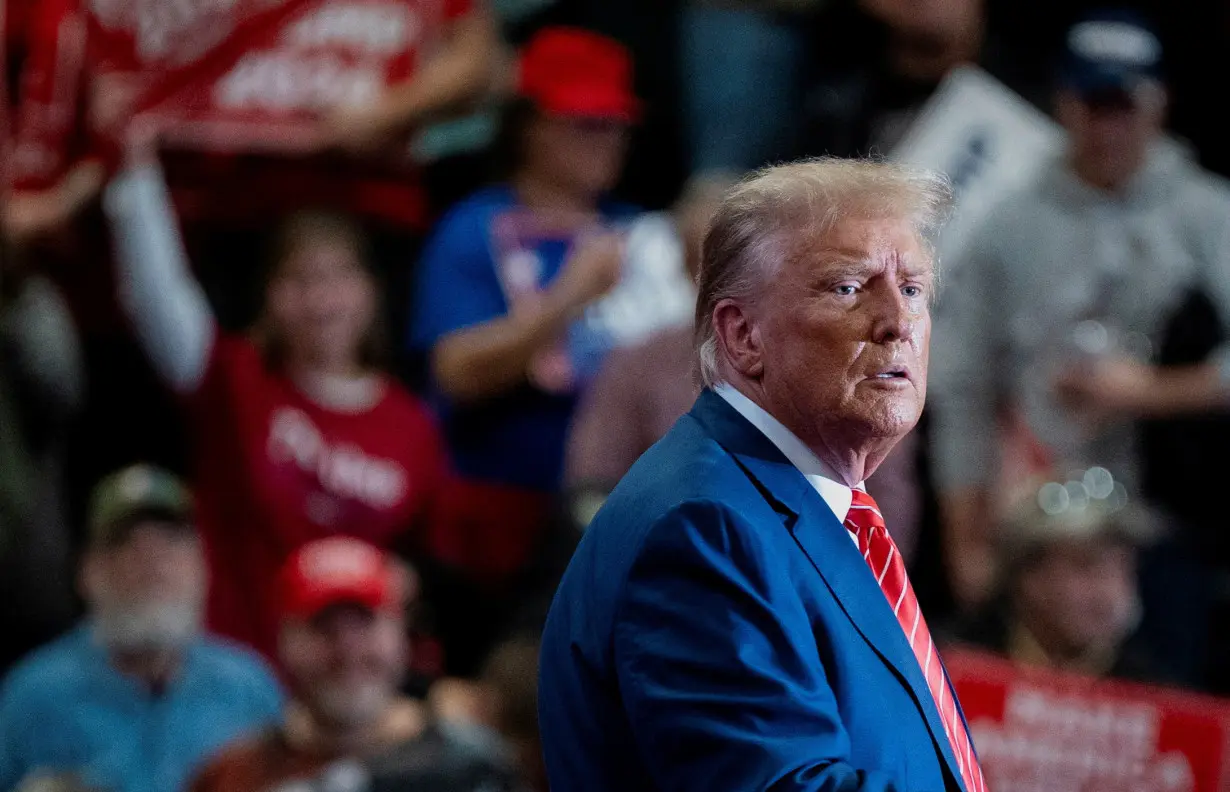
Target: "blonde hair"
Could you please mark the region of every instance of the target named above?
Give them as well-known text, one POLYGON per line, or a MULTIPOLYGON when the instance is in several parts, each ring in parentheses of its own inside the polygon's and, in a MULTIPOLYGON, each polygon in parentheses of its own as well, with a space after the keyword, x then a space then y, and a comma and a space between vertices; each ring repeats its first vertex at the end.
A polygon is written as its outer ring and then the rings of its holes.
POLYGON ((705 238, 699 272, 694 341, 701 383, 708 388, 721 380, 717 368, 717 340, 711 316, 718 303, 729 298, 750 300, 774 273, 777 265, 794 251, 791 237, 801 232, 823 236, 839 222, 852 218, 899 218, 910 221, 929 250, 933 250, 934 236, 947 218, 952 207, 952 190, 948 178, 939 173, 878 161, 824 157, 765 168, 746 177, 727 192, 711 223, 705 238))

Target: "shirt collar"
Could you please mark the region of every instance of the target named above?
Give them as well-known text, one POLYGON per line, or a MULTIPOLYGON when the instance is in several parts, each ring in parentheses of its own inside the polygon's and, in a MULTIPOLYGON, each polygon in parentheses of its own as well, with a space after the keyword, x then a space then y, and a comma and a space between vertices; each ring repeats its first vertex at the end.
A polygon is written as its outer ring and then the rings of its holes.
MULTIPOLYGON (((720 383, 714 387, 714 391, 768 438, 801 473, 821 497, 840 522, 844 523, 852 502, 852 488, 844 484, 831 468, 827 465, 791 431, 769 413, 728 383, 720 383)), ((861 490, 865 487, 861 483, 856 486, 861 490)))

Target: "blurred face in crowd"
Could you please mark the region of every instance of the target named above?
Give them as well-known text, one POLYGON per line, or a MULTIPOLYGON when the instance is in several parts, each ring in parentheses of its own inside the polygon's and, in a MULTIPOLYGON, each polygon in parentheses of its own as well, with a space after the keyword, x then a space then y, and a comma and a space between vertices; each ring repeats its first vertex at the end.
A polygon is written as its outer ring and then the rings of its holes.
POLYGON ((83 590, 92 610, 98 636, 106 646, 118 651, 174 648, 184 644, 200 631, 208 575, 199 540, 191 526, 153 519, 137 521, 116 545, 91 549, 86 556, 83 572, 83 590))
POLYGON ((984 0, 862 0, 863 9, 888 27, 891 34, 891 61, 896 72, 903 76, 923 81, 939 80, 957 63, 975 55, 981 42, 983 21, 982 8, 984 0))
POLYGON ((1158 138, 1163 126, 1166 100, 1164 89, 1154 83, 1146 83, 1132 92, 1112 91, 1083 95, 1067 90, 1059 92, 1056 103, 1056 116, 1068 132, 1072 166, 1079 176, 1094 187, 1106 190, 1122 188, 1143 165, 1150 145, 1158 138))
POLYGON ((1134 549, 1124 544, 1108 541, 1057 542, 1040 551, 1040 555, 1021 572, 1016 589, 1017 611, 1025 626, 1052 656, 1058 658, 1076 658, 1088 652, 1116 648, 1135 627, 1138 615, 1134 549))
POLYGON ((526 132, 523 168, 554 185, 577 194, 596 197, 614 188, 623 168, 630 129, 626 123, 613 120, 547 116, 540 113, 533 117, 526 132))
POLYGON ((693 280, 697 278, 703 255, 703 243, 711 221, 721 203, 723 195, 735 182, 734 177, 728 178, 719 176, 692 186, 680 200, 674 210, 676 224, 683 243, 685 263, 688 276, 693 280))
POLYGON ((980 24, 982 0, 862 0, 862 8, 898 33, 922 40, 930 40, 941 43, 963 35, 973 26, 980 24))
POLYGON ((916 424, 925 402, 930 328, 929 302, 933 286, 933 261, 910 221, 900 218, 853 219, 837 223, 827 234, 795 236, 774 277, 769 278, 751 309, 747 331, 754 353, 745 361, 743 375, 760 381, 765 407, 811 446, 826 445, 840 449, 866 449, 868 442, 885 445, 884 453, 916 424))
POLYGON ((408 653, 403 620, 391 613, 374 611, 355 605, 342 605, 327 608, 308 621, 289 621, 283 628, 280 647, 282 661, 294 679, 301 699, 321 724, 338 729, 353 729, 373 725, 384 715, 395 697, 405 669, 408 653))
POLYGON ((343 368, 357 365, 362 347, 375 316, 375 286, 361 259, 357 244, 344 235, 307 231, 304 236, 291 245, 280 262, 268 286, 266 307, 267 315, 292 363, 317 367, 343 368))

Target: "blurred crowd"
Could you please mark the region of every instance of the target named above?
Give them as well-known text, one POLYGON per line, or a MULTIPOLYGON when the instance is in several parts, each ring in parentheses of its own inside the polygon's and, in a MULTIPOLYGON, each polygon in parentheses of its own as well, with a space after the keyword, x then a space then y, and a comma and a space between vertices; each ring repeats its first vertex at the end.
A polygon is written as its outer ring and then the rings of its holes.
POLYGON ((0 95, 0 790, 545 790, 536 723, 537 633, 570 553, 611 488, 694 401, 693 294, 707 220, 725 190, 750 169, 797 156, 891 156, 953 70, 976 65, 1060 124, 1062 149, 987 214, 946 273, 935 312, 930 401, 922 424, 869 480, 938 636, 1058 669, 1230 695, 1230 551, 1218 505, 1230 427, 1230 190, 1219 56, 1230 38, 1230 8, 1215 1, 1122 6, 1001 0, 225 0, 2 0, 0 95))

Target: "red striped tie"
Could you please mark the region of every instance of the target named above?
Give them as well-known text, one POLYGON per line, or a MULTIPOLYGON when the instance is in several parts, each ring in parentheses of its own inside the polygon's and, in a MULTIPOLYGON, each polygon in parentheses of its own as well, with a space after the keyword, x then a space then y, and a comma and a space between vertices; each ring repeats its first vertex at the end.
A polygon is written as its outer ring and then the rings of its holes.
POLYGON ((853 501, 844 525, 858 542, 858 546, 893 610, 910 643, 933 697, 958 764, 967 792, 986 792, 985 782, 968 733, 958 711, 954 696, 939 660, 939 656, 907 575, 904 562, 886 528, 882 515, 871 496, 860 490, 853 490, 853 501))

